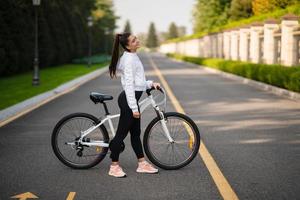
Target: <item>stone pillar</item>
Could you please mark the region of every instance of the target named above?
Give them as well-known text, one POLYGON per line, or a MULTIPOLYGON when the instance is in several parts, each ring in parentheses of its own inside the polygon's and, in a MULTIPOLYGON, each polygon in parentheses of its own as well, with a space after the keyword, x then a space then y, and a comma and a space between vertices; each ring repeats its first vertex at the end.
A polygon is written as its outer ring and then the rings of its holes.
POLYGON ((206 58, 211 57, 211 47, 212 49, 210 39, 210 35, 206 35, 203 37, 204 43, 204 50, 203 48, 204 52, 204 57, 206 58))
POLYGON ((208 57, 212 58, 213 56, 213 34, 209 34, 208 37, 208 46, 206 47, 209 47, 209 52, 208 57))
POLYGON ((216 47, 216 43, 215 38, 214 36, 216 35, 212 34, 210 36, 209 34, 211 45, 211 57, 215 58, 216 47))
POLYGON ((171 45, 171 53, 176 53, 176 49, 177 43, 171 43, 172 47, 171 45))
POLYGON ((184 41, 180 41, 182 42, 178 42, 178 53, 182 55, 184 55, 184 41))
POLYGON ((264 63, 269 64, 273 64, 277 63, 278 53, 278 48, 276 40, 275 42, 275 38, 274 34, 280 29, 279 23, 277 20, 273 19, 268 19, 270 20, 266 20, 264 26, 264 47, 263 49, 264 53, 264 57, 263 59, 264 63))
POLYGON ((179 54, 183 53, 181 52, 182 48, 182 42, 178 42, 177 45, 177 50, 178 54, 179 54))
POLYGON ((238 60, 239 53, 238 55, 239 44, 238 41, 239 43, 239 29, 237 28, 233 29, 232 29, 230 33, 230 56, 232 60, 238 60))
POLYGON ((182 54, 185 55, 186 55, 186 51, 187 53, 186 48, 187 41, 183 41, 182 44, 182 54))
POLYGON ((223 48, 224 58, 226 59, 230 59, 230 31, 228 30, 226 31, 224 31, 223 34, 223 48))
POLYGON ((218 52, 217 54, 218 50, 218 40, 217 33, 216 33, 212 35, 213 45, 213 53, 212 57, 217 58, 218 56, 217 57, 218 52))
POLYGON ((203 36, 202 38, 199 38, 199 57, 202 58, 204 57, 204 47, 203 42, 204 44, 203 40, 203 36))
POLYGON ((178 42, 175 42, 175 53, 178 54, 179 53, 179 49, 178 42))
POLYGON ((249 57, 250 51, 249 52, 250 40, 250 26, 244 26, 240 28, 239 35, 240 40, 239 41, 239 60, 244 61, 249 61, 249 57))
POLYGON ((168 53, 168 44, 162 44, 161 46, 160 44, 159 51, 159 52, 164 53, 168 53))
POLYGON ((166 47, 165 49, 166 45, 165 44, 161 44, 159 48, 159 52, 164 53, 165 53, 166 47))
POLYGON ((217 36, 217 42, 218 40, 217 44, 218 42, 217 51, 217 57, 219 58, 223 58, 223 33, 221 32, 222 33, 218 33, 217 36))
POLYGON ((288 66, 297 65, 298 63, 298 43, 296 38, 293 34, 293 32, 299 28, 299 16, 289 14, 282 17, 281 30, 281 63, 284 65, 288 66))
POLYGON ((262 59, 262 55, 261 42, 260 36, 263 32, 264 26, 263 28, 263 23, 255 22, 257 23, 252 23, 250 29, 250 60, 254 63, 260 63, 262 59))

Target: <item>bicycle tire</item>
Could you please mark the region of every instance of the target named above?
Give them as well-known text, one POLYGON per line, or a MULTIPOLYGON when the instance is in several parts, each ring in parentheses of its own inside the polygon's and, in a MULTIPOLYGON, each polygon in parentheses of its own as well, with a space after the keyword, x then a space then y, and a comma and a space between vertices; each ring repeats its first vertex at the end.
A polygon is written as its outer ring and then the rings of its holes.
MULTIPOLYGON (((193 120, 189 117, 181 113, 175 112, 166 112, 168 113, 164 113, 165 119, 169 120, 173 118, 176 118, 184 121, 192 130, 195 137, 193 140, 193 150, 188 158, 182 162, 176 164, 170 165, 157 158, 158 157, 153 154, 154 149, 152 149, 151 149, 150 145, 151 141, 150 137, 152 133, 152 130, 155 125, 157 125, 160 120, 160 118, 158 117, 154 118, 148 125, 145 131, 143 139, 143 144, 145 152, 150 161, 157 166, 163 169, 170 170, 174 170, 179 169, 189 164, 196 156, 199 150, 200 146, 200 133, 197 126, 193 120)), ((169 130, 170 134, 171 135, 172 135, 171 130, 169 130)), ((158 149, 156 148, 155 148, 156 151, 158 149)))
MULTIPOLYGON (((95 124, 95 125, 100 123, 100 122, 95 116, 85 113, 75 113, 67 115, 60 120, 59 121, 54 128, 52 133, 51 142, 52 148, 57 158, 65 165, 74 169, 87 169, 92 167, 96 165, 102 161, 105 157, 108 151, 108 147, 102 147, 101 151, 92 162, 84 164, 81 164, 72 162, 64 156, 58 146, 58 135, 65 124, 69 121, 76 118, 84 118, 89 120, 95 124)), ((99 126, 100 134, 101 132, 104 142, 110 143, 109 142, 109 135, 105 126, 103 124, 99 126)))

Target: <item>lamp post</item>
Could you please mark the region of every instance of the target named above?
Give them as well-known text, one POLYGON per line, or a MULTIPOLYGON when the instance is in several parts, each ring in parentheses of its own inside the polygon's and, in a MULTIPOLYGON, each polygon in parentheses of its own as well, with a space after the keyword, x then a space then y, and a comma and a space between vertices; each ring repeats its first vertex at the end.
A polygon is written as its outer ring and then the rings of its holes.
POLYGON ((93 25, 93 20, 91 16, 90 16, 87 18, 89 30, 89 39, 88 54, 88 67, 92 66, 91 65, 91 61, 92 49, 91 43, 92 41, 92 37, 91 28, 93 25))
POLYGON ((36 86, 39 85, 39 62, 38 45, 38 6, 40 5, 41 1, 42 0, 32 0, 35 12, 35 42, 34 59, 34 70, 32 82, 32 85, 36 86))

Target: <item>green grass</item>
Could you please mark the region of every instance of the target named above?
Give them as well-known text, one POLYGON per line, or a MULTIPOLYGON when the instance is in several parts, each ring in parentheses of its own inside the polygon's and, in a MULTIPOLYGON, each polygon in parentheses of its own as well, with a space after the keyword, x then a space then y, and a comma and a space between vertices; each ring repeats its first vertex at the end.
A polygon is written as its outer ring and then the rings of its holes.
POLYGON ((32 72, 17 75, 8 77, 0 77, 0 93, 1 94, 0 109, 1 110, 39 94, 50 90, 55 88, 60 85, 75 78, 93 71, 105 66, 109 63, 107 61, 97 64, 93 64, 89 69, 86 64, 69 64, 46 68, 40 70, 40 86, 32 86, 32 72))
POLYGON ((202 58, 185 56, 177 54, 166 54, 170 57, 185 61, 190 62, 201 65, 203 65, 240 76, 250 79, 262 82, 292 91, 296 92, 300 92, 300 66, 291 67, 287 67, 280 65, 255 64, 253 63, 228 60, 212 58, 202 58))
POLYGON ((92 64, 101 63, 105 62, 106 61, 110 60, 111 56, 106 54, 94 54, 94 55, 90 57, 92 58, 86 57, 74 59, 73 58, 72 63, 77 64, 83 64, 88 63, 89 58, 90 59, 92 64))

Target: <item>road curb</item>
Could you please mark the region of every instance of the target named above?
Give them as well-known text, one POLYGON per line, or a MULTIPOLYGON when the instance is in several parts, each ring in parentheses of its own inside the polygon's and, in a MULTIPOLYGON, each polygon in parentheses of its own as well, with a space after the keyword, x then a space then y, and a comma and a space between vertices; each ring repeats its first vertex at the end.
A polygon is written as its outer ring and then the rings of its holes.
POLYGON ((74 79, 59 86, 51 90, 35 96, 14 105, 4 109, 0 111, 0 127, 1 127, 10 122, 31 111, 41 106, 42 105, 47 103, 56 98, 73 90, 87 82, 99 76, 108 70, 108 66, 104 66, 97 70, 74 79))
POLYGON ((188 64, 198 67, 200 67, 212 73, 218 74, 224 77, 234 80, 242 82, 244 84, 246 84, 257 88, 265 91, 270 92, 276 95, 300 102, 300 93, 294 92, 284 89, 274 86, 264 83, 246 78, 236 75, 218 70, 216 69, 201 65, 196 65, 198 64, 183 61, 168 57, 169 58, 174 61, 176 62, 188 64))

